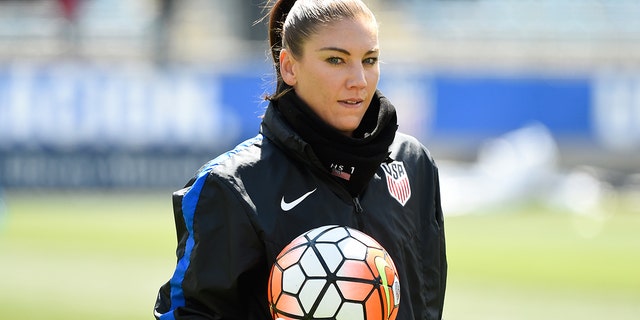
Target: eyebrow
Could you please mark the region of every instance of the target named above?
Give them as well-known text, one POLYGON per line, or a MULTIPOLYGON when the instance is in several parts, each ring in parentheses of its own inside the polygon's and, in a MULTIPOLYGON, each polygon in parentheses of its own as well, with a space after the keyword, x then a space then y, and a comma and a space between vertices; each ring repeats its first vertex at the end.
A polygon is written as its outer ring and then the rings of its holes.
MULTIPOLYGON (((351 54, 350 52, 344 49, 336 47, 324 47, 318 50, 319 51, 336 51, 344 54, 350 56, 351 54)), ((365 56, 366 55, 377 53, 379 52, 379 49, 375 48, 377 49, 372 49, 366 52, 365 56)))

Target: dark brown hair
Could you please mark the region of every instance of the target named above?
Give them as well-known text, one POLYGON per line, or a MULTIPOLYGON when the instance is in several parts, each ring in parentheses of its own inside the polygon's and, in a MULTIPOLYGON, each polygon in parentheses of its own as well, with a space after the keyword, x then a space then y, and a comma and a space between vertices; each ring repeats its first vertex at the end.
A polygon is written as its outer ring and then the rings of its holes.
POLYGON ((267 99, 275 100, 291 88, 283 81, 280 71, 280 63, 279 58, 281 50, 285 48, 295 57, 299 57, 303 54, 302 48, 306 40, 321 27, 337 21, 364 16, 375 21, 375 17, 366 5, 360 0, 276 0, 271 8, 269 16, 269 42, 272 58, 277 79, 276 92, 267 99))

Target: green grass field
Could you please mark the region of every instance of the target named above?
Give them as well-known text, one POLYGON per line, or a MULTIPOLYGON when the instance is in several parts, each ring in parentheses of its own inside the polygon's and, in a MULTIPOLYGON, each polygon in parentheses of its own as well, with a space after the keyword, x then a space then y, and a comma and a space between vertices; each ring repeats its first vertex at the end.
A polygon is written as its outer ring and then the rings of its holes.
MULTIPOLYGON (((169 191, 148 193, 103 192, 66 192, 52 193, 16 191, 6 193, 4 199, 7 211, 0 220, 0 318, 10 320, 45 319, 152 319, 152 308, 158 287, 171 276, 175 260, 174 253, 175 239, 169 191)), ((445 320, 554 319, 610 319, 623 320, 640 319, 640 212, 636 203, 618 201, 607 206, 608 214, 596 217, 576 216, 542 209, 534 205, 518 208, 505 208, 496 213, 448 217, 446 221, 449 263, 449 283, 445 308, 445 320)))

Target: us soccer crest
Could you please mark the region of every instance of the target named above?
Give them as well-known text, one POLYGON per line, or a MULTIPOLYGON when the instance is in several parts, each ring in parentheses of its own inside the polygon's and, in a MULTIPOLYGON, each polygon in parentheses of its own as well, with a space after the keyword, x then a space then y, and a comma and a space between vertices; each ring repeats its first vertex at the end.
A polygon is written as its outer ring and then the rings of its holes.
POLYGON ((388 189, 391 196, 395 199, 403 206, 405 205, 411 196, 411 188, 408 175, 405 169, 404 164, 400 161, 394 161, 390 163, 383 163, 381 166, 385 172, 388 189))

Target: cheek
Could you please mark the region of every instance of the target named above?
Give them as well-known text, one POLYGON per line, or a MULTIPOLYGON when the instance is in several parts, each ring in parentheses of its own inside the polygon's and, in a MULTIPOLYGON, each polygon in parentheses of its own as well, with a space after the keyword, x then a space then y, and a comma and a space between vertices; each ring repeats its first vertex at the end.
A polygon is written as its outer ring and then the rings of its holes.
POLYGON ((339 87, 340 85, 343 81, 344 76, 342 74, 339 70, 329 70, 323 69, 317 73, 317 77, 317 81, 321 82, 328 87, 339 87))
POLYGON ((343 83, 340 78, 338 73, 334 72, 318 72, 313 78, 309 85, 313 91, 314 91, 325 100, 329 99, 336 95, 340 90, 343 83))
POLYGON ((379 68, 378 67, 371 69, 367 74, 367 82, 369 87, 377 87, 377 84, 379 80, 380 74, 379 68))

